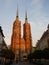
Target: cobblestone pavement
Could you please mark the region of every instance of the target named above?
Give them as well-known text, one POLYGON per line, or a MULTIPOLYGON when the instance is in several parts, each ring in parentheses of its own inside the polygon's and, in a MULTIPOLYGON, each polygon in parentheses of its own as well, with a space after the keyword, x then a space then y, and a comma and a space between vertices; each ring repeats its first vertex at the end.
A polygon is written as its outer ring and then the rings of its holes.
POLYGON ((26 62, 20 62, 16 65, 49 65, 49 62, 40 64, 39 63, 37 64, 26 62))
POLYGON ((27 62, 19 62, 18 65, 35 65, 35 64, 27 62))

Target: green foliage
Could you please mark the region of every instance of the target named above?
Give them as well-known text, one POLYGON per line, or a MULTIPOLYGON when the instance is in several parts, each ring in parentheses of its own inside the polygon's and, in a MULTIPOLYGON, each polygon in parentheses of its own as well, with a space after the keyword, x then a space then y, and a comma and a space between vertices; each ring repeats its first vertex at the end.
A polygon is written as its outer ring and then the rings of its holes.
POLYGON ((47 48, 43 50, 43 58, 48 59, 49 59, 49 48, 47 48))
POLYGON ((27 58, 31 60, 33 57, 33 53, 32 53, 28 55, 27 58))
POLYGON ((30 60, 35 59, 43 59, 41 58, 45 59, 49 59, 49 48, 44 49, 43 51, 39 50, 34 51, 34 53, 29 54, 27 58, 30 60))
POLYGON ((36 50, 33 54, 33 58, 36 59, 41 59, 42 57, 42 51, 40 50, 36 50))
POLYGON ((42 51, 40 50, 36 50, 35 52, 28 55, 28 59, 41 59, 42 57, 42 51))
POLYGON ((14 59, 15 56, 13 52, 11 51, 13 50, 4 49, 0 52, 2 52, 2 57, 4 57, 8 59, 14 59))

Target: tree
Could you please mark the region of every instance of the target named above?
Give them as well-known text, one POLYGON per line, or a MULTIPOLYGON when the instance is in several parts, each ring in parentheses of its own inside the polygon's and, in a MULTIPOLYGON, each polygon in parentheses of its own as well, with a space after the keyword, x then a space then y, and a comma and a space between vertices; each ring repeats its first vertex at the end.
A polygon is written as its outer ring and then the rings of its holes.
POLYGON ((40 50, 36 50, 33 54, 33 58, 36 59, 41 59, 42 57, 42 51, 40 50))
POLYGON ((28 55, 28 59, 30 60, 35 59, 41 59, 42 57, 42 51, 40 50, 36 50, 35 52, 28 55))
POLYGON ((32 62, 33 57, 33 53, 32 53, 27 56, 27 57, 30 62, 32 62))
POLYGON ((47 48, 43 50, 43 58, 45 59, 49 59, 49 48, 47 48))
POLYGON ((9 59, 14 59, 15 55, 12 51, 13 50, 3 49, 1 52, 1 56, 6 58, 9 59))

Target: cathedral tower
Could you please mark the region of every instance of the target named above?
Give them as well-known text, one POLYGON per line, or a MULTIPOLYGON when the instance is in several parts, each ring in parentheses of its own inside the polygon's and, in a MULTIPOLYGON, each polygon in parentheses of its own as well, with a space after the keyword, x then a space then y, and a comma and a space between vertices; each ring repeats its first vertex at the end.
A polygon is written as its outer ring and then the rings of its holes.
POLYGON ((17 9, 17 14, 16 19, 13 24, 13 28, 11 41, 11 47, 15 54, 16 58, 19 57, 20 45, 21 33, 21 21, 19 21, 18 11, 18 7, 17 9))
POLYGON ((24 58, 26 56, 32 52, 32 42, 31 33, 30 24, 28 22, 27 15, 27 11, 25 17, 25 22, 23 26, 23 37, 21 39, 21 21, 19 21, 18 11, 18 7, 17 9, 17 12, 16 19, 13 24, 13 28, 11 42, 11 48, 15 54, 15 60, 20 60, 24 58))
POLYGON ((25 45, 26 49, 25 47, 26 51, 27 54, 28 52, 28 54, 32 52, 31 48, 32 50, 32 42, 31 31, 30 24, 28 22, 27 13, 26 11, 25 18, 25 22, 23 26, 23 36, 26 42, 25 45))

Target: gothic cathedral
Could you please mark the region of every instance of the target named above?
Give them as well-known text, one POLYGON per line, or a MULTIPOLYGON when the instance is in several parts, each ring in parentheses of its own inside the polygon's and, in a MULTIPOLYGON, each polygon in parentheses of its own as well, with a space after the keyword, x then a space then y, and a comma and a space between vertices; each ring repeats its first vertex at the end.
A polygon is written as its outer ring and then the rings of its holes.
POLYGON ((28 55, 28 54, 32 53, 32 42, 31 31, 30 24, 28 22, 27 13, 26 11, 25 18, 25 23, 23 25, 23 37, 21 37, 21 21, 19 19, 18 13, 18 9, 17 7, 17 12, 16 19, 13 24, 13 27, 11 41, 11 48, 15 55, 15 59, 18 60, 23 59, 23 57, 28 55))

